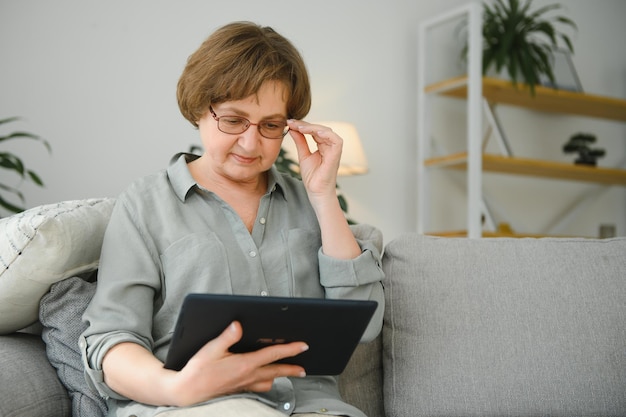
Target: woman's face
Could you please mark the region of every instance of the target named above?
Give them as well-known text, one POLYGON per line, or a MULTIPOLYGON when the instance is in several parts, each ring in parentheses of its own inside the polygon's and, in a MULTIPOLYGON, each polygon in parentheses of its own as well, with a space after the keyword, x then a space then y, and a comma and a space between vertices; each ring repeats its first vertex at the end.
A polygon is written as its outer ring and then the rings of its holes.
MULTIPOLYGON (((262 136, 256 125, 251 125, 244 132, 237 134, 224 133, 218 129, 218 122, 209 110, 198 122, 198 126, 201 139, 205 152, 203 156, 203 169, 209 169, 208 175, 216 174, 229 180, 238 182, 255 181, 266 171, 270 169, 278 156, 283 139, 269 139, 262 136)), ((211 106, 217 118, 232 116, 242 117, 255 124, 264 121, 286 121, 286 90, 282 82, 268 81, 263 84, 257 93, 241 100, 224 102, 211 106)))

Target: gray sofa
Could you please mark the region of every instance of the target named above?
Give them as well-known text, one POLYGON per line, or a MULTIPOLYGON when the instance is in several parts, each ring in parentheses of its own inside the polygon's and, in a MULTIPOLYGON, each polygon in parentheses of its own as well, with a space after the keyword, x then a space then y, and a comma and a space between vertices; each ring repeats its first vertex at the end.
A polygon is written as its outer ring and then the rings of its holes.
MULTIPOLYGON (((384 256, 386 307, 383 332, 377 340, 358 347, 347 370, 339 377, 344 398, 362 408, 370 417, 466 416, 626 416, 626 237, 603 240, 566 238, 524 239, 494 238, 490 239, 438 238, 408 233, 386 244, 384 256)), ((70 342, 80 329, 80 314, 95 285, 89 277, 94 262, 83 262, 91 265, 75 277, 59 276, 39 301, 39 328, 29 332, 10 332, 0 337, 0 416, 40 416, 99 415, 101 405, 82 383, 80 364, 76 362, 77 348, 70 342)), ((107 207, 85 216, 99 216, 98 222, 105 224, 110 202, 97 201, 80 207, 107 207)), ((101 238, 101 227, 84 237, 90 241, 101 238)), ((68 222, 61 220, 57 227, 63 229, 68 222)))

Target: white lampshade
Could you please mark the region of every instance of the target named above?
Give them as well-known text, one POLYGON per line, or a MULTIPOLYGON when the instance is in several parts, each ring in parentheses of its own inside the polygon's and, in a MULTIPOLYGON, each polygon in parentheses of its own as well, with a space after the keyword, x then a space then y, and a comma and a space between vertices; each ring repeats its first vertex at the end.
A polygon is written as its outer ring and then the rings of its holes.
MULTIPOLYGON (((366 156, 358 135, 356 128, 353 124, 344 122, 334 122, 316 122, 314 123, 329 127, 343 139, 343 146, 338 173, 339 176, 346 176, 364 174, 368 172, 368 165, 366 156)), ((297 151, 294 142, 288 139, 283 141, 283 147, 289 158, 297 162, 297 151)), ((318 149, 315 142, 309 135, 305 135, 311 151, 318 149)))

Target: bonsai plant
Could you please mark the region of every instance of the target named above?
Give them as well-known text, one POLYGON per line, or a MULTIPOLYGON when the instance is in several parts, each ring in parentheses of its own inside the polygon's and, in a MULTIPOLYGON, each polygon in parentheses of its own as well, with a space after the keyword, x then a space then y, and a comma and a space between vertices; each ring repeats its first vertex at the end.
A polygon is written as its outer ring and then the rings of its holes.
MULTIPOLYGON (((0 150, 0 168, 7 170, 18 175, 21 179, 20 181, 30 180, 35 184, 39 186, 43 186, 43 182, 37 173, 27 168, 21 158, 11 152, 0 150)), ((25 198, 17 186, 11 186, 4 183, 0 183, 0 207, 1 207, 12 213, 17 213, 24 210, 25 198), (18 199, 20 203, 15 203, 6 195, 12 195, 18 199)), ((49 153, 51 150, 49 143, 38 136, 27 132, 19 131, 0 136, 0 144, 4 143, 9 140, 30 139, 40 141, 47 149, 49 153)), ((0 120, 0 125, 4 125, 20 119, 16 117, 12 117, 0 120)))
POLYGON ((598 148, 591 148, 589 145, 596 142, 596 136, 591 134, 579 133, 572 136, 567 143, 563 144, 563 152, 568 153, 577 153, 579 157, 575 160, 575 164, 587 165, 596 167, 598 158, 605 156, 605 150, 598 148))
MULTIPOLYGON (((482 31, 483 41, 483 59, 482 70, 485 75, 493 67, 498 73, 505 68, 514 85, 519 81, 523 82, 529 86, 530 91, 534 96, 535 88, 543 74, 555 85, 553 69, 553 50, 559 46, 559 38, 571 53, 574 49, 572 43, 568 35, 558 30, 557 26, 568 26, 575 30, 578 26, 570 19, 560 15, 547 16, 548 12, 561 8, 560 4, 553 4, 531 11, 532 0, 521 2, 517 0, 496 0, 492 7, 484 2, 483 25, 482 31)), ((464 58, 467 53, 467 45, 461 50, 464 58)))

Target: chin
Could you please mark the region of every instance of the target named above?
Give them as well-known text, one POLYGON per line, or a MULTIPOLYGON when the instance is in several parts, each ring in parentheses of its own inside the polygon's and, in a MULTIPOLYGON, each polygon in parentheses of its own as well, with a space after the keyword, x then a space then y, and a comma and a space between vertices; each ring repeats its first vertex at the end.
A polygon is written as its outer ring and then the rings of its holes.
POLYGON ((265 174, 268 169, 264 170, 258 167, 244 167, 239 166, 233 167, 224 171, 224 174, 232 180, 235 181, 242 181, 240 182, 252 181, 265 174))

